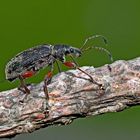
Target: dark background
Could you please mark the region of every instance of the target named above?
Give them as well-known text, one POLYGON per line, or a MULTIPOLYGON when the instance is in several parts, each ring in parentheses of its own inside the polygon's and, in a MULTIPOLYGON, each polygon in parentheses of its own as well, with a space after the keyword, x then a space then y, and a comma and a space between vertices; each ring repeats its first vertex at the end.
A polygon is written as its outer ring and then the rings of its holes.
MULTIPOLYGON (((0 5, 0 80, 5 79, 4 69, 7 62, 16 54, 26 49, 39 44, 48 43, 53 44, 62 43, 71 45, 75 47, 81 47, 85 38, 94 34, 101 34, 107 37, 110 45, 106 46, 98 39, 93 42, 99 46, 108 48, 112 53, 115 60, 122 59, 128 60, 139 56, 140 45, 140 41, 139 37, 140 33, 140 0, 78 0, 41 0, 37 1, 33 0, 26 0, 22 1, 16 0, 1 0, 0 5)), ((104 139, 111 140, 125 139, 130 140, 136 140, 140 139, 140 107, 134 107, 119 113, 110 113, 103 115, 74 121, 71 125, 58 127, 51 127, 39 130, 33 133, 21 135, 14 138, 16 140, 21 139, 27 139, 25 140, 33 139, 66 140, 86 140, 84 139, 93 140, 100 140, 104 139)), ((105 54, 93 50, 88 52, 82 57, 78 59, 79 65, 92 65, 96 67, 110 62, 108 58, 105 54)), ((5 90, 19 86, 17 81, 13 83, 5 82, 0 84, 0 91, 5 90)), ((39 82, 43 79, 44 75, 47 71, 47 69, 41 71, 38 75, 28 80, 28 82, 39 82)))

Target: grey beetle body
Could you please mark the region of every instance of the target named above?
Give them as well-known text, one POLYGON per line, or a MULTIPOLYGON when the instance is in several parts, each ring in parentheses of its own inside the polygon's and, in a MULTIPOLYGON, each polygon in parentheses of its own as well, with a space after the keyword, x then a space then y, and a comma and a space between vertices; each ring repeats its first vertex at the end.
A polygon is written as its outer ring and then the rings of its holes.
POLYGON ((76 56, 80 56, 81 54, 81 53, 80 49, 76 48, 66 45, 57 45, 51 46, 53 45, 49 45, 43 44, 45 45, 40 45, 26 50, 18 54, 8 62, 5 69, 6 79, 10 81, 13 81, 19 77, 19 75, 21 75, 25 73, 27 71, 31 71, 36 72, 43 68, 53 64, 56 60, 56 59, 62 62, 65 62, 65 56, 69 54, 72 54, 76 56))
MULTIPOLYGON (((49 66, 51 67, 50 71, 45 75, 44 81, 44 85, 43 87, 45 95, 47 100, 49 99, 49 96, 47 86, 51 81, 53 69, 53 64, 56 62, 60 73, 61 70, 58 61, 58 60, 64 64, 66 66, 70 68, 75 68, 79 70, 83 73, 87 75, 90 78, 86 80, 88 80, 99 86, 102 90, 102 84, 99 83, 94 80, 92 76, 85 71, 82 70, 78 65, 78 64, 74 58, 75 57, 80 57, 83 52, 88 50, 90 49, 94 49, 105 52, 109 57, 112 62, 113 60, 113 58, 110 52, 106 49, 101 47, 95 46, 86 46, 87 42, 90 40, 97 38, 101 38, 104 42, 106 45, 107 43, 107 41, 105 37, 101 35, 93 35, 95 36, 88 37, 85 41, 83 45, 80 49, 67 45, 62 44, 54 45, 45 44, 43 45, 39 45, 32 48, 26 50, 18 54, 10 60, 7 64, 5 69, 6 79, 10 81, 13 81, 17 79, 17 77, 20 81, 20 85, 19 89, 24 92, 26 93, 25 99, 30 92, 30 90, 23 79, 28 78, 32 76, 38 72, 39 70, 49 66), (72 61, 68 62, 69 61, 65 61, 65 56, 66 56, 68 55, 71 57, 72 61)), ((109 65, 109 69, 111 72, 111 68, 109 65)))

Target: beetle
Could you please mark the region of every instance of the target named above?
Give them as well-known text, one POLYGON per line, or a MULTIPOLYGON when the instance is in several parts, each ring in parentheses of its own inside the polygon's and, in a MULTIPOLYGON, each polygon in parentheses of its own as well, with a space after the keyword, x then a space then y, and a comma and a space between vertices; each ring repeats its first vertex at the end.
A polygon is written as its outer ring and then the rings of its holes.
POLYGON ((47 74, 44 79, 44 91, 47 99, 49 98, 48 93, 47 85, 50 83, 52 76, 53 68, 53 64, 56 63, 58 67, 59 72, 61 72, 61 70, 58 62, 60 61, 61 62, 66 66, 70 68, 76 68, 78 69, 90 77, 90 79, 93 83, 98 85, 101 86, 101 84, 100 84, 95 81, 94 80, 91 75, 79 68, 78 64, 75 60, 74 57, 80 57, 84 51, 86 51, 90 49, 98 49, 98 50, 106 52, 109 56, 111 61, 113 61, 113 58, 110 52, 106 49, 101 47, 93 46, 86 47, 87 42, 92 39, 99 38, 103 39, 104 43, 107 44, 107 40, 104 36, 100 35, 95 35, 87 38, 84 42, 83 46, 80 48, 76 48, 69 45, 61 44, 52 45, 48 44, 39 45, 32 48, 26 50, 18 54, 10 60, 7 64, 5 68, 5 71, 6 79, 10 81, 11 82, 17 79, 21 80, 20 81, 20 88, 21 86, 23 91, 23 88, 27 96, 30 92, 24 80, 25 79, 31 77, 36 74, 39 70, 48 66, 52 67, 51 68, 49 72, 47 74), (68 55, 71 57, 72 61, 67 62, 65 56, 69 56, 68 55))

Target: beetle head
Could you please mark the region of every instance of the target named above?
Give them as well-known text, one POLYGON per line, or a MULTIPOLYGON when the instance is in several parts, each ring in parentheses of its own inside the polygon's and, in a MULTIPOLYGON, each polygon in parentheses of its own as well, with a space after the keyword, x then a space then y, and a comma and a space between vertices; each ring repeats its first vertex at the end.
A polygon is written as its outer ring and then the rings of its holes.
POLYGON ((80 57, 81 55, 82 54, 80 49, 73 47, 70 46, 66 48, 65 51, 65 55, 73 55, 75 57, 80 57))
POLYGON ((65 62, 65 56, 67 55, 71 55, 75 57, 80 57, 81 55, 81 50, 77 48, 67 45, 61 44, 56 44, 58 45, 54 45, 54 56, 59 60, 63 62, 65 62))

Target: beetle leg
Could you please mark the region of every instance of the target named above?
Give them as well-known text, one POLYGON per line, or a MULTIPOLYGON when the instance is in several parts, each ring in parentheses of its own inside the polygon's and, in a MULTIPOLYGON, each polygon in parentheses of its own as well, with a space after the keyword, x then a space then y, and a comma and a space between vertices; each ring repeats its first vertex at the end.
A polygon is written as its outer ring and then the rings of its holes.
POLYGON ((19 74, 20 84, 21 84, 20 87, 24 88, 24 90, 20 88, 19 89, 26 93, 26 97, 29 93, 30 95, 30 90, 28 89, 26 84, 25 83, 24 79, 27 78, 32 77, 35 73, 35 71, 26 71, 26 72, 20 75, 19 74))
POLYGON ((21 75, 21 76, 23 79, 31 77, 37 72, 33 71, 26 71, 26 72, 21 75))
POLYGON ((58 68, 59 73, 61 73, 61 68, 57 60, 56 59, 56 63, 58 68))
MULTIPOLYGON (((92 82, 100 87, 102 87, 102 84, 99 83, 95 81, 91 75, 85 71, 78 67, 76 67, 77 69, 88 76, 89 76, 91 82, 92 82)), ((88 80, 89 80, 89 79, 88 78, 88 80)))
POLYGON ((25 99, 28 95, 29 93, 30 95, 30 91, 25 83, 24 78, 20 75, 19 74, 20 84, 21 84, 19 88, 20 90, 26 93, 26 96, 24 97, 25 99), (24 90, 20 88, 20 87, 24 88, 24 90))
POLYGON ((89 74, 76 65, 75 63, 71 62, 64 62, 63 64, 68 67, 71 68, 76 68, 77 69, 88 76, 90 79, 86 79, 89 80, 95 84, 101 87, 103 85, 98 83, 97 83, 90 74, 89 74))
POLYGON ((43 89, 44 87, 44 92, 47 100, 49 100, 48 89, 47 87, 50 83, 52 78, 53 72, 52 74, 53 70, 53 64, 51 64, 51 69, 45 76, 44 81, 44 85, 43 89))
POLYGON ((74 63, 75 63, 76 67, 79 67, 79 65, 76 61, 72 55, 69 55, 74 63))
POLYGON ((64 62, 63 64, 68 67, 71 68, 76 68, 77 69, 88 76, 90 79, 87 80, 89 80, 95 84, 101 87, 102 87, 102 84, 99 83, 94 80, 92 76, 85 71, 80 68, 77 64, 76 60, 74 59, 72 55, 69 56, 72 58, 73 62, 64 62))

